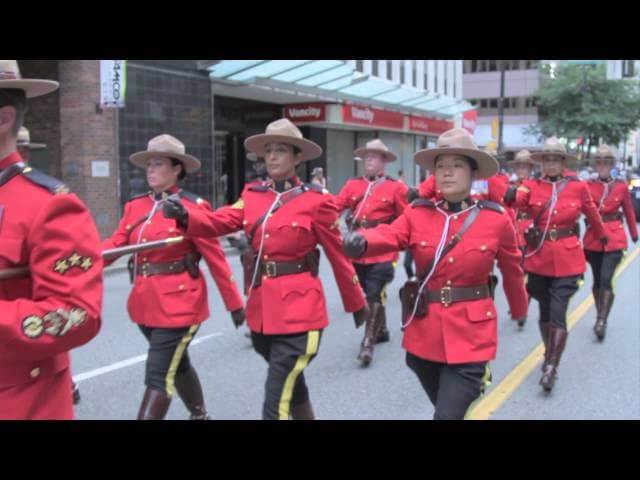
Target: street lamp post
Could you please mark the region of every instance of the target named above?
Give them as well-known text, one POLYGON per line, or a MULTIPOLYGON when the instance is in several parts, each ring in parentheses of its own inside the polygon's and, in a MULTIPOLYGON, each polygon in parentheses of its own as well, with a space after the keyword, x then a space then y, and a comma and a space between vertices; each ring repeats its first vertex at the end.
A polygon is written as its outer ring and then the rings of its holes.
POLYGON ((504 113, 504 105, 505 83, 505 68, 506 60, 500 60, 500 88, 499 111, 499 127, 497 152, 500 157, 503 152, 503 135, 504 113))

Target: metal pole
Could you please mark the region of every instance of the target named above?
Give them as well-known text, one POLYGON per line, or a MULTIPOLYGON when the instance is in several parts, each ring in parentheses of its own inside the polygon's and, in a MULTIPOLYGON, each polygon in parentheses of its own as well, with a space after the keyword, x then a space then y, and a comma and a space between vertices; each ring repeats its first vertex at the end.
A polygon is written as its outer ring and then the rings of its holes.
POLYGON ((500 60, 500 88, 499 111, 499 125, 498 146, 497 150, 498 156, 501 156, 503 151, 503 135, 504 113, 504 105, 505 83, 505 60, 500 60))

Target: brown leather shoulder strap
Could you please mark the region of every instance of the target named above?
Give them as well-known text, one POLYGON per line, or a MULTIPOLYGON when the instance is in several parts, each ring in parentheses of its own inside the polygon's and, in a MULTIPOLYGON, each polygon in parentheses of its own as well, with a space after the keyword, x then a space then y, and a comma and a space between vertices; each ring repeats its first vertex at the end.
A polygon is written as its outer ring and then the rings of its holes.
MULTIPOLYGON (((297 190, 287 195, 283 198, 281 198, 271 212, 272 215, 283 206, 290 202, 306 191, 301 187, 297 187, 297 190)), ((254 236, 258 228, 263 224, 267 217, 268 211, 267 211, 258 219, 247 236, 248 243, 251 245, 254 236)))

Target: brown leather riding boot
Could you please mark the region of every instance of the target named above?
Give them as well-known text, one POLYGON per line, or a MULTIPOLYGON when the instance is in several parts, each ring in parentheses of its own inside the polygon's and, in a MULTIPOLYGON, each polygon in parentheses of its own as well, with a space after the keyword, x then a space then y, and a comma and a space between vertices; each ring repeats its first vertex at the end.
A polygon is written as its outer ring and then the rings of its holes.
POLYGON ((595 326, 594 327, 594 331, 599 340, 602 341, 605 337, 607 321, 615 296, 612 290, 604 289, 599 292, 599 308, 595 326))
POLYGON ((594 304, 597 314, 598 317, 600 313, 600 300, 601 302, 600 295, 600 291, 598 288, 592 287, 592 292, 594 300, 594 304))
POLYGON ((373 355, 373 351, 377 332, 379 328, 380 316, 377 310, 383 306, 379 303, 375 302, 369 302, 370 314, 366 319, 364 336, 359 354, 357 358, 363 366, 367 366, 371 363, 373 355))
POLYGON ((196 371, 192 366, 190 369, 180 374, 175 376, 175 387, 180 397, 191 414, 190 420, 210 420, 205 407, 202 388, 196 371))
POLYGON ((543 372, 548 362, 549 350, 549 327, 550 323, 548 322, 539 321, 539 327, 545 350, 544 355, 544 360, 541 368, 543 372))
POLYGON ((381 343, 390 342, 390 335, 389 331, 387 327, 386 316, 386 310, 385 306, 381 304, 381 308, 377 311, 380 316, 378 333, 377 333, 375 342, 376 344, 381 343))
POLYGON ((146 388, 144 395, 139 411, 137 419, 140 420, 163 420, 168 410, 171 400, 171 398, 167 396, 165 392, 156 389, 146 388))
POLYGON ((565 348, 568 335, 568 330, 549 324, 549 343, 550 351, 547 364, 543 372, 543 375, 540 381, 540 385, 548 392, 551 391, 557 379, 557 371, 562 354, 565 348))
POLYGON ((296 405, 291 405, 291 415, 294 420, 315 420, 315 417, 312 406, 309 400, 308 400, 303 403, 296 405))

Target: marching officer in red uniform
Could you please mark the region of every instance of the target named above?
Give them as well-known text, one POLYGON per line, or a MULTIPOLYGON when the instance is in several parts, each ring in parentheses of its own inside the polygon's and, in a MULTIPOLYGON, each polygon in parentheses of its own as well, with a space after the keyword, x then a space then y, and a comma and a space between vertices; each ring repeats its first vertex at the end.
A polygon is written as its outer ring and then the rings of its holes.
POLYGON ((533 219, 532 225, 525 233, 527 244, 523 269, 528 273, 527 288, 530 295, 539 302, 540 314, 539 325, 545 349, 545 358, 542 368, 543 374, 539 384, 547 391, 551 391, 556 381, 558 367, 568 336, 566 317, 569 301, 580 285, 586 268, 585 256, 579 239, 578 222, 581 213, 585 214, 592 228, 592 235, 601 246, 605 246, 608 240, 603 224, 586 183, 573 176, 565 176, 567 159, 576 159, 567 153, 565 148, 555 137, 551 137, 545 143, 541 152, 532 153, 530 158, 542 164, 543 175, 540 179, 524 181, 516 190, 515 207, 530 214, 533 219))
MULTIPOLYGON (((514 178, 509 184, 509 188, 505 196, 506 203, 512 203, 514 199, 518 188, 523 182, 532 178, 532 174, 537 164, 531 158, 531 153, 525 149, 517 153, 514 160, 508 162, 513 171, 514 178)), ((515 225, 518 236, 520 247, 524 253, 526 249, 526 242, 524 237, 524 233, 531 225, 533 221, 530 212, 515 207, 514 214, 516 221, 515 225)))
POLYGON ((342 252, 338 211, 331 195, 317 185, 301 183, 295 173, 296 166, 302 162, 319 157, 323 150, 316 144, 303 138, 298 128, 285 118, 268 125, 265 134, 255 135, 245 140, 245 148, 265 159, 270 179, 261 185, 252 185, 244 191, 240 200, 233 205, 218 209, 215 213, 198 210, 171 199, 165 207, 165 215, 176 219, 176 223, 188 226, 187 234, 199 237, 214 237, 245 229, 251 249, 245 259, 245 290, 247 294, 247 316, 254 348, 269 363, 262 419, 289 419, 312 420, 314 416, 303 371, 317 354, 322 330, 329 324, 323 287, 318 276, 319 253, 316 245, 321 244, 331 264, 346 312, 353 312, 357 328, 363 323, 369 312, 353 266, 342 252))
POLYGON ((59 83, 47 80, 21 79, 16 60, 0 60, 0 270, 24 266, 29 266, 30 277, 0 281, 0 419, 74 419, 69 351, 90 341, 99 332, 103 290, 102 275, 102 258, 99 235, 88 209, 63 183, 28 166, 17 151, 17 136, 26 112, 28 99, 56 91, 59 83))
MULTIPOLYGON (((379 138, 366 143, 366 147, 356 149, 353 154, 364 161, 365 176, 350 178, 335 199, 340 213, 348 208, 351 212, 347 222, 349 229, 366 228, 373 228, 380 224, 390 224, 408 207, 407 194, 408 190, 405 184, 385 175, 385 165, 398 159, 379 138)), ((358 358, 366 367, 372 360, 374 344, 389 341, 389 331, 387 326, 385 309, 386 297, 386 286, 393 280, 395 266, 398 259, 398 252, 393 251, 379 256, 354 260, 354 266, 365 292, 370 312, 365 324, 365 330, 358 358)))
POLYGON ((595 157, 595 166, 598 173, 598 178, 587 182, 589 189, 597 207, 609 239, 606 245, 602 245, 591 226, 588 224, 583 241, 586 258, 592 268, 594 280, 592 290, 597 313, 597 318, 594 331, 599 340, 604 340, 607 321, 615 297, 613 289, 613 276, 627 248, 627 239, 624 228, 624 218, 632 240, 635 244, 638 239, 638 234, 635 215, 629 191, 625 182, 621 180, 615 180, 611 178, 611 170, 615 161, 615 156, 611 148, 606 145, 601 145, 595 157))
POLYGON ((473 179, 489 178, 498 171, 498 163, 492 156, 478 149, 468 131, 456 128, 443 133, 438 140, 436 148, 418 151, 414 156, 415 162, 433 172, 443 200, 416 199, 393 224, 353 232, 345 237, 344 246, 346 253, 353 258, 363 258, 411 248, 420 276, 419 281, 409 280, 401 291, 404 336, 402 345, 407 351, 406 364, 415 372, 435 409, 434 419, 463 419, 470 406, 481 394, 490 376, 488 362, 495 358, 497 346, 497 311, 490 293, 488 279, 496 259, 505 279, 505 290, 514 319, 526 316, 527 300, 520 254, 513 225, 501 206, 491 201, 470 199, 473 179))
POLYGON ((103 249, 109 249, 185 235, 185 240, 170 247, 134 254, 129 265, 133 288, 127 304, 131 320, 136 323, 149 342, 149 352, 146 365, 145 380, 146 390, 139 410, 138 419, 164 419, 173 394, 177 392, 190 412, 192 421, 209 419, 205 406, 202 388, 197 374, 189 359, 187 348, 200 326, 210 316, 206 284, 198 263, 203 256, 221 294, 227 310, 231 312, 236 328, 244 322, 243 303, 220 244, 216 238, 195 238, 185 234, 184 229, 162 215, 162 206, 170 195, 180 198, 192 209, 205 212, 212 212, 210 204, 196 195, 181 189, 177 183, 200 168, 200 160, 185 153, 185 147, 177 138, 164 134, 149 140, 148 150, 133 154, 129 159, 133 164, 146 170, 150 192, 133 198, 126 204, 121 222, 112 236, 103 242, 103 249))

